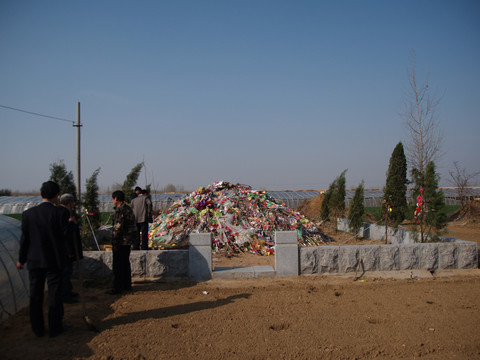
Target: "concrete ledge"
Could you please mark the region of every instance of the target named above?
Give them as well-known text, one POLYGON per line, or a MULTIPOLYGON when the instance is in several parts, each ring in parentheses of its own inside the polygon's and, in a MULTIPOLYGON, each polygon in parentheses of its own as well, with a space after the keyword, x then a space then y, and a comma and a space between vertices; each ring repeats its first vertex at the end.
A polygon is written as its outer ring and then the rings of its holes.
POLYGON ((271 266, 252 266, 250 267, 216 267, 213 273, 213 278, 217 279, 222 278, 256 278, 271 277, 275 277, 275 272, 271 266))

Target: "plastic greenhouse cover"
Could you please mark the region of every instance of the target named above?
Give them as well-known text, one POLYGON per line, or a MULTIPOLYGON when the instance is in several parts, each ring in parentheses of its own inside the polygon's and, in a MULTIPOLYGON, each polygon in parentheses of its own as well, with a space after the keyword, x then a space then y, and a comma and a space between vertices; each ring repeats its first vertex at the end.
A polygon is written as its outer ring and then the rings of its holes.
POLYGON ((20 243, 21 229, 21 222, 6 216, 0 215, 0 322, 6 319, 23 308, 28 305, 29 300, 28 287, 28 271, 25 269, 19 271, 16 267, 20 243))
MULTIPOLYGON (((39 204, 42 200, 40 196, 0 196, 0 214, 21 214, 25 210, 39 204)), ((287 207, 295 208, 303 201, 317 196, 322 192, 312 190, 308 191, 267 191, 266 193, 277 201, 285 203, 287 207)), ((151 197, 155 208, 162 207, 167 207, 177 200, 186 197, 190 193, 163 193, 161 194, 152 194, 151 197)), ((99 195, 100 207, 100 212, 108 212, 112 211, 113 207, 111 195, 99 195)), ((381 199, 383 196, 383 190, 364 190, 364 199, 381 199)), ((455 198, 458 194, 455 188, 443 188, 442 190, 446 198, 455 198)), ((469 195, 480 196, 480 187, 476 187, 469 190, 469 195)), ((348 201, 353 198, 355 190, 346 190, 346 200, 348 201)), ((407 198, 412 197, 408 191, 407 198)))

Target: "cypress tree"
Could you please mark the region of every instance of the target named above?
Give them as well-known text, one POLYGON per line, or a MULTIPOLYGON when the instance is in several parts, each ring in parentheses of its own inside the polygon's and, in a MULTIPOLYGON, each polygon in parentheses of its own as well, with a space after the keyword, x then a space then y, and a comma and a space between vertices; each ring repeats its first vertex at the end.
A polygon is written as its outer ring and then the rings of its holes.
POLYGON ((344 216, 345 212, 345 199, 346 195, 345 182, 345 174, 347 170, 344 170, 329 186, 321 205, 321 219, 330 221, 335 220, 340 216, 344 216))
POLYGON ((362 181, 355 191, 354 196, 350 204, 348 215, 349 221, 349 225, 351 230, 355 235, 356 238, 359 231, 363 225, 365 212, 364 207, 364 182, 362 181))
POLYGON ((127 176, 122 186, 122 190, 125 194, 125 200, 128 204, 130 202, 133 192, 133 188, 137 182, 138 179, 141 171, 143 167, 143 162, 142 162, 133 167, 129 174, 127 176))
POLYGON ((396 226, 402 222, 405 218, 405 214, 407 210, 407 202, 406 197, 408 180, 407 179, 407 163, 403 145, 400 141, 394 149, 390 159, 386 182, 384 189, 384 193, 382 209, 384 214, 387 210, 387 208, 390 204, 391 210, 388 214, 388 219, 396 226))
POLYGON ((446 214, 444 195, 442 191, 438 189, 439 176, 436 172, 436 168, 434 162, 428 162, 425 174, 424 194, 426 211, 425 209, 425 224, 437 230, 437 231, 443 228, 447 224, 448 218, 446 214))
POLYGON ((332 191, 331 186, 332 188, 333 183, 332 183, 327 191, 328 192, 326 192, 321 205, 321 212, 320 216, 321 220, 326 221, 329 219, 329 207, 328 205, 330 197, 332 191))
POLYGON ((335 220, 339 217, 344 216, 345 212, 346 183, 345 174, 347 170, 345 170, 335 179, 334 183, 333 190, 329 199, 329 206, 330 220, 335 220))
POLYGON ((93 174, 86 181, 86 189, 85 193, 83 197, 83 207, 87 210, 90 221, 94 229, 98 228, 100 224, 100 220, 99 201, 98 194, 99 188, 97 182, 98 175, 100 171, 100 167, 93 172, 93 174))
POLYGON ((66 166, 62 160, 54 163, 50 165, 50 170, 51 174, 50 176, 50 180, 56 182, 60 187, 60 195, 68 193, 74 196, 76 202, 77 197, 76 188, 74 183, 74 179, 72 171, 67 172, 66 166))
POLYGON ((425 173, 421 173, 418 169, 412 169, 412 178, 415 183, 415 187, 413 193, 414 202, 417 206, 415 214, 415 221, 420 225, 421 241, 425 241, 424 233, 433 230, 438 233, 446 224, 448 220, 446 213, 444 195, 442 191, 438 189, 439 176, 436 172, 436 168, 434 162, 428 162, 425 173))

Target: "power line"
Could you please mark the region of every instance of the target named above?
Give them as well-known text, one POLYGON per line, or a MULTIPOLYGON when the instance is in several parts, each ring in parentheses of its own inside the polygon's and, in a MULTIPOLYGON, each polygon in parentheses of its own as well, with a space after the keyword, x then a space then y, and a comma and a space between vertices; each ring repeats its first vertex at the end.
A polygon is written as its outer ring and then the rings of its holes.
POLYGON ((68 122, 75 124, 75 122, 71 120, 61 118, 47 115, 42 114, 24 110, 7 106, 1 105, 0 106, 0 107, 12 110, 21 112, 38 116, 53 119, 68 122))

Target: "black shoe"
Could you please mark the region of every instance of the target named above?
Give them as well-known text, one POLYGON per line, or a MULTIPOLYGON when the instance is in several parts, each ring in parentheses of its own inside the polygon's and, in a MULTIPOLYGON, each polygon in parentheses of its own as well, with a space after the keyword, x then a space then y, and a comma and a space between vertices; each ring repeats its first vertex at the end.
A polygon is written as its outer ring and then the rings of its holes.
POLYGON ((39 338, 44 336, 44 331, 40 331, 39 332, 35 332, 33 333, 37 336, 35 337, 39 337, 39 338))
POLYGON ((120 290, 112 289, 110 290, 108 290, 104 293, 107 294, 112 295, 116 295, 121 294, 121 291, 120 290))
POLYGON ((73 292, 72 291, 69 295, 69 297, 70 297, 74 298, 79 297, 79 293, 73 292))

